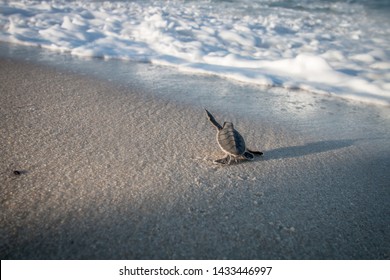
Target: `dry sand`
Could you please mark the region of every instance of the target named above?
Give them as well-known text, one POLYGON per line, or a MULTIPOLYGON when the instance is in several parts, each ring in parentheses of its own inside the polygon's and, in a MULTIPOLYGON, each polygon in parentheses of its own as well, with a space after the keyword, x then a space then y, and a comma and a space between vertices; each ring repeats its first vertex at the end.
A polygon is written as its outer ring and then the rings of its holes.
MULTIPOLYGON (((370 137, 370 126, 352 139, 315 139, 275 124, 233 119, 249 144, 264 151, 264 157, 226 167, 215 166, 210 161, 222 155, 215 140, 215 129, 207 122, 203 109, 159 99, 130 88, 29 63, 0 59, 0 66, 0 208, 0 259, 365 259, 390 259, 390 169, 389 126, 381 127, 382 137, 370 137)), ((222 112, 212 111, 219 120, 229 117, 222 112)))

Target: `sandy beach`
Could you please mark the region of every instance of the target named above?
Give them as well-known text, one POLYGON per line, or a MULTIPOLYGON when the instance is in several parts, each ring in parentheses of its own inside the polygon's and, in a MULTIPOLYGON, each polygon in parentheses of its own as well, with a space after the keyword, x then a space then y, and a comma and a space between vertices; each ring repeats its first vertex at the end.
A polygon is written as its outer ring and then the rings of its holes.
MULTIPOLYGON (((343 132, 327 131, 332 116, 317 123, 319 133, 303 133, 288 126, 288 121, 280 125, 275 121, 258 119, 254 116, 240 118, 243 114, 208 108, 219 121, 232 120, 246 139, 248 146, 262 150, 265 156, 229 166, 216 166, 212 160, 223 156, 215 140, 215 131, 206 118, 203 108, 156 97, 133 88, 32 63, 0 58, 0 255, 1 259, 390 259, 390 137, 389 120, 378 116, 373 120, 361 118, 357 112, 343 132), (366 130, 354 130, 355 123, 362 127, 367 121, 366 130)), ((261 108, 267 112, 272 120, 273 107, 261 108)), ((317 102, 312 109, 320 111, 324 104, 317 102)))

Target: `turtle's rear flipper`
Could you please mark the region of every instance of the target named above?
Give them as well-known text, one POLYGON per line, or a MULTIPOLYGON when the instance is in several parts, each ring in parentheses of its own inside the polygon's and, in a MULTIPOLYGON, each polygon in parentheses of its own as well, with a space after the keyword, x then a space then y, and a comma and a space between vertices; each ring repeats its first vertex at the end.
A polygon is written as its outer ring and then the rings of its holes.
POLYGON ((215 163, 218 164, 230 164, 231 159, 230 155, 227 155, 226 157, 212 161, 215 163))
POLYGON ((253 151, 248 149, 248 153, 249 152, 255 155, 259 155, 259 156, 263 155, 263 152, 257 151, 253 151))
POLYGON ((254 158, 254 154, 251 153, 251 152, 246 151, 243 155, 245 159, 249 160, 253 160, 254 158))

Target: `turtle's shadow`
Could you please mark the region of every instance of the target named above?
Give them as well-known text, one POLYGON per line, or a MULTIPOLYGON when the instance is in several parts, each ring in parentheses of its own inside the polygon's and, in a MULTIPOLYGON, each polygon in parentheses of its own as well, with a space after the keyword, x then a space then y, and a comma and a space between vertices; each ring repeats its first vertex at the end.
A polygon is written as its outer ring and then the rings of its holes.
MULTIPOLYGON (((274 160, 292 158, 297 158, 319 153, 345 148, 351 146, 356 142, 363 139, 354 139, 356 140, 349 139, 344 140, 329 140, 314 142, 307 143, 303 145, 291 146, 278 148, 271 150, 262 150, 263 155, 255 155, 254 160, 237 159, 233 159, 229 165, 229 166, 233 166, 243 164, 247 164, 252 162, 274 160)), ((220 166, 225 166, 224 164, 220 166)))
POLYGON ((320 153, 352 146, 357 140, 348 139, 346 140, 328 140, 324 141, 312 142, 302 145, 285 147, 278 148, 268 151, 264 151, 264 155, 260 157, 256 157, 255 160, 272 160, 290 158, 295 158, 302 157, 308 155, 320 153))

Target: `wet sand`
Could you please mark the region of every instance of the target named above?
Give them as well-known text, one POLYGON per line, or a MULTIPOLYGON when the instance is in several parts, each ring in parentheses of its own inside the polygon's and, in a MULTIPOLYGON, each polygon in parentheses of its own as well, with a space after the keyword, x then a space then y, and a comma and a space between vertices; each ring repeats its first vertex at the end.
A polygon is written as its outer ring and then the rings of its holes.
MULTIPOLYGON (((338 135, 328 131, 329 119, 318 124, 319 135, 299 133, 291 127, 240 116, 208 108, 221 122, 228 119, 234 121, 250 147, 260 149, 265 153, 263 157, 229 166, 215 166, 211 160, 224 156, 215 141, 215 130, 207 120, 203 108, 156 97, 133 88, 32 63, 0 58, 0 199, 0 259, 390 259, 390 253, 390 171, 389 121, 383 119, 383 126, 375 127, 368 122, 366 129, 338 135)), ((366 121, 356 116, 350 120, 350 127, 366 121)), ((261 108, 272 114, 273 108, 261 108)))

